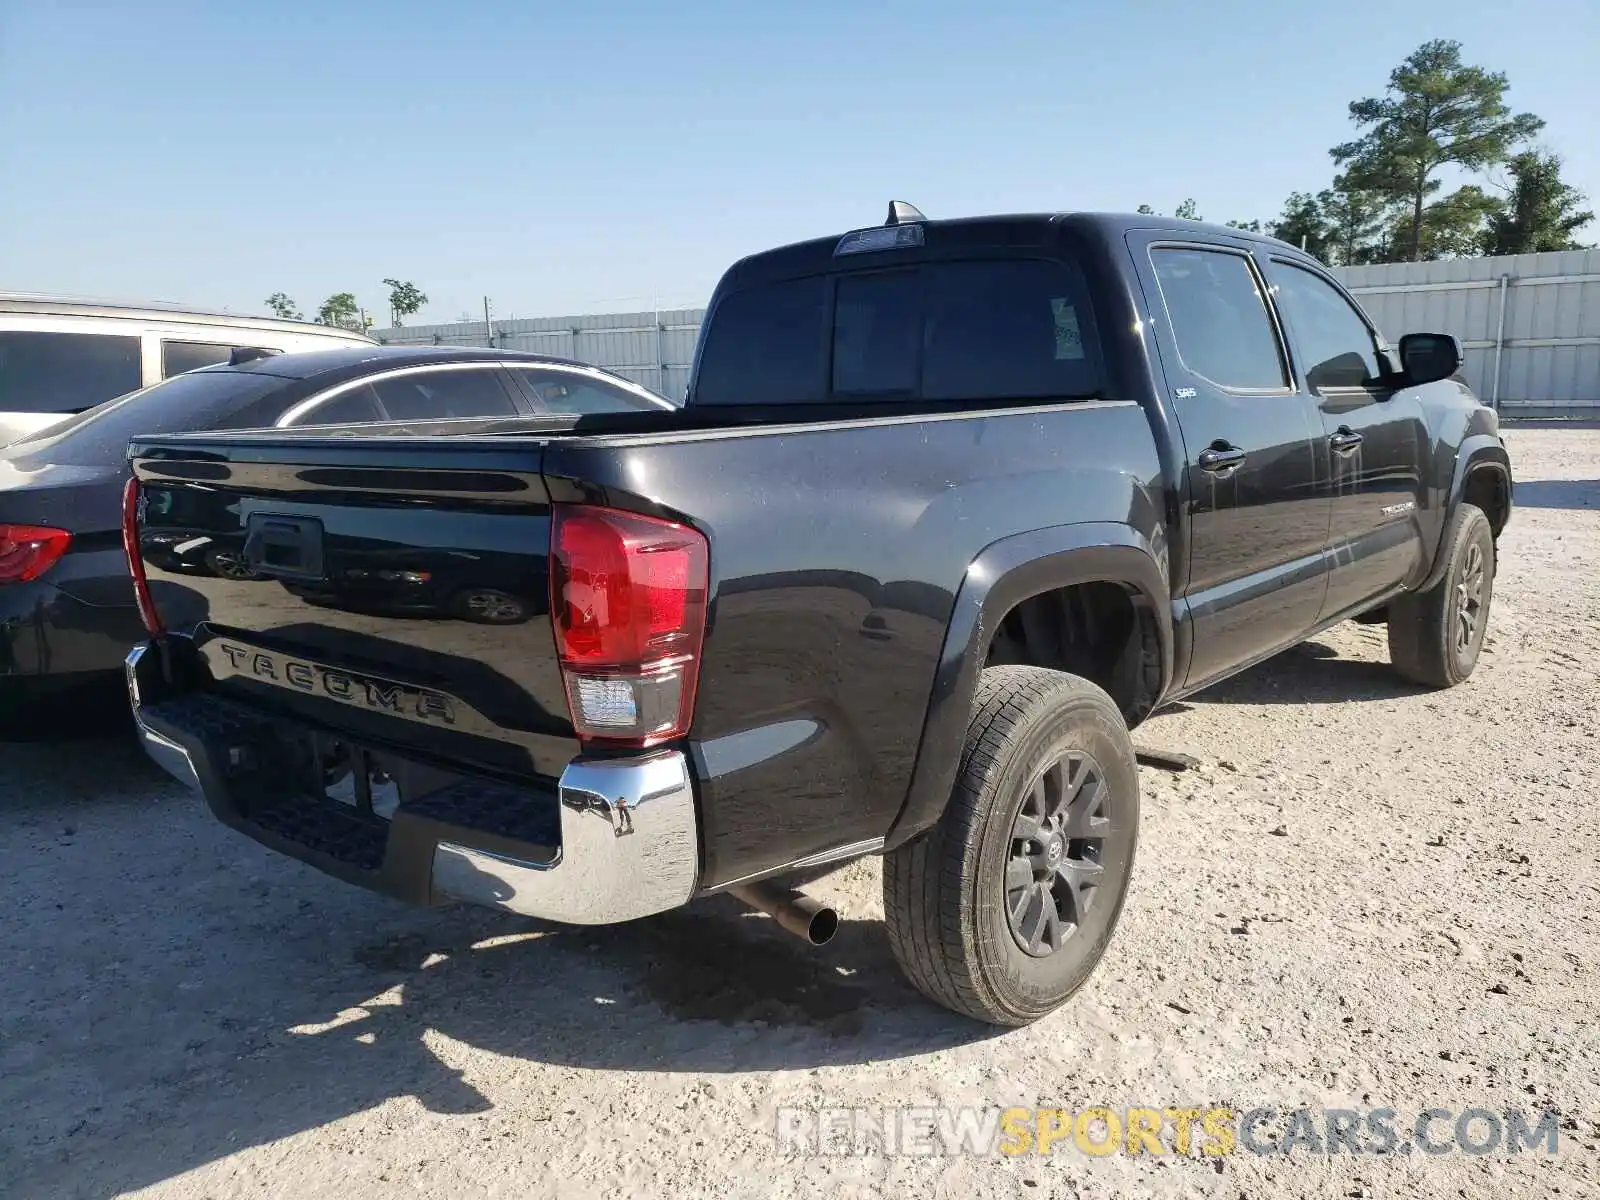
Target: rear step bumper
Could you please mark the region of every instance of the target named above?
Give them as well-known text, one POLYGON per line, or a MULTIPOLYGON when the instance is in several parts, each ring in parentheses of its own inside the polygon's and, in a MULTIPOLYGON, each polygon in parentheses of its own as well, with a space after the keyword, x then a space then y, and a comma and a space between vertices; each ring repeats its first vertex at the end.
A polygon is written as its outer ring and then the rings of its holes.
POLYGON ((146 752, 159 766, 202 795, 219 819, 263 844, 353 883, 418 903, 461 901, 565 923, 610 925, 681 906, 694 894, 698 876, 698 835, 692 785, 685 755, 675 750, 629 759, 576 760, 567 766, 554 793, 467 777, 400 805, 388 820, 365 819, 304 795, 282 765, 279 748, 288 724, 269 714, 203 692, 172 694, 151 645, 134 648, 125 661, 130 702, 146 752))

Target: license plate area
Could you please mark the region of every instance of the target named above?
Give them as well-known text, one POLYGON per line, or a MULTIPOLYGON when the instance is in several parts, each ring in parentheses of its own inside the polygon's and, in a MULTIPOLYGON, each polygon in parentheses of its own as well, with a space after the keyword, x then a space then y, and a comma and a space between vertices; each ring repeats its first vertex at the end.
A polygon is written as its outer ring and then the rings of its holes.
POLYGON ((389 823, 402 803, 448 785, 453 777, 375 747, 328 732, 309 730, 293 740, 294 775, 300 792, 313 801, 337 811, 375 822, 389 823))

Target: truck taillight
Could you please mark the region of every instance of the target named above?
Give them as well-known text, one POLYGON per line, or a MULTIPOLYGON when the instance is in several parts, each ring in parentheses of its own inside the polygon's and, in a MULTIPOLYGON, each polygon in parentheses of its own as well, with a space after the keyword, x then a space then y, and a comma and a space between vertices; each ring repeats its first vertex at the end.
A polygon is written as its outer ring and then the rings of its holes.
POLYGON ((59 560, 69 547, 72 536, 67 530, 27 525, 0 524, 0 585, 28 582, 41 577, 59 560))
POLYGON ((125 486, 123 497, 123 545, 141 619, 151 636, 160 636, 164 630, 149 588, 139 542, 139 484, 137 478, 130 477, 125 486))
POLYGON ((601 507, 557 504, 553 511, 550 570, 552 624, 574 728, 582 741, 641 748, 685 735, 692 721, 706 614, 709 550, 704 536, 689 526, 601 507))

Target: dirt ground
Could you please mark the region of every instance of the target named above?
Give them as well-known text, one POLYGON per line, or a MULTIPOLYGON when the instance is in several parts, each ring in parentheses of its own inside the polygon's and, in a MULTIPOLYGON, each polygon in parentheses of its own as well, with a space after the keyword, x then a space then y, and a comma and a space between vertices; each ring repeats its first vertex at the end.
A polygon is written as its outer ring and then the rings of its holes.
POLYGON ((1472 681, 1449 694, 1423 694, 1390 676, 1381 627, 1344 626, 1152 720, 1137 740, 1195 755, 1203 765, 1182 775, 1144 769, 1144 822, 1137 871, 1121 930, 1097 976, 1068 1008, 1028 1029, 996 1034, 932 1008, 898 979, 881 926, 877 862, 855 865, 818 885, 845 916, 836 941, 812 952, 722 899, 627 927, 580 931, 467 910, 416 911, 338 884, 225 831, 120 738, 4 746, 0 775, 0 1195, 26 1197, 136 1195, 165 1198, 506 1196, 931 1197, 1596 1196, 1600 1185, 1600 430, 1513 429, 1518 511, 1504 539, 1487 651, 1472 681), (933 1105, 1278 1107, 1561 1109, 1559 1154, 1088 1157, 1064 1141, 1050 1157, 809 1156, 777 1153, 777 1107, 933 1105))

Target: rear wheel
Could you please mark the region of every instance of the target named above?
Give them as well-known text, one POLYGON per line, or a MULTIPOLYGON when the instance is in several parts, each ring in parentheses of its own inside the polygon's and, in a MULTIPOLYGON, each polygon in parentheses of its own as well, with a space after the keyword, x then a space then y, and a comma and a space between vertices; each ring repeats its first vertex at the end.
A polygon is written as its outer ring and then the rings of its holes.
POLYGON ((1478 507, 1464 502, 1458 506, 1446 530, 1442 552, 1448 556, 1446 572, 1436 585, 1425 592, 1406 596, 1389 603, 1388 636, 1392 665, 1405 678, 1427 686, 1445 688, 1459 684, 1471 675, 1482 648, 1491 604, 1496 564, 1496 546, 1489 520, 1478 507))
POLYGON ((227 551, 214 550, 207 553, 204 560, 206 564, 216 576, 224 579, 238 581, 249 581, 264 578, 250 568, 241 555, 227 551))
POLYGON ((528 617, 528 607, 524 601, 512 594, 492 588, 474 588, 462 591, 452 598, 451 611, 460 619, 476 623, 496 625, 517 624, 528 617))
POLYGON ((1133 866, 1138 817, 1137 767, 1124 719, 1109 695, 1086 679, 1041 668, 1008 665, 983 671, 952 799, 939 823, 919 839, 888 854, 884 871, 885 910, 892 950, 913 985, 936 1002, 978 1020, 1001 1025, 1025 1025, 1057 1008, 1083 984, 1103 955, 1121 910, 1133 866))

